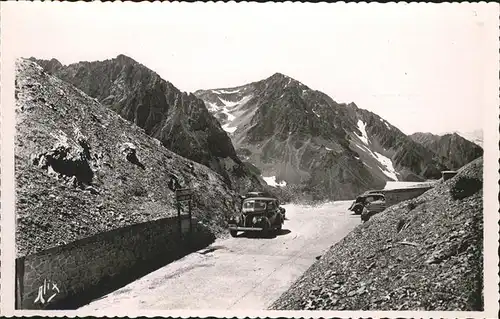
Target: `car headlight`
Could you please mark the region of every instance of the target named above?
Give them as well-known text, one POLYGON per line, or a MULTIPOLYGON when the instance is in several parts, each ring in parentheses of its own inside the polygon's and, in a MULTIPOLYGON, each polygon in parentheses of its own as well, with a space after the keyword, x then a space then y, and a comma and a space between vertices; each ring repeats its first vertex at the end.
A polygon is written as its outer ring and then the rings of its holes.
POLYGON ((254 224, 256 224, 258 220, 257 221, 257 217, 253 217, 252 222, 254 224))

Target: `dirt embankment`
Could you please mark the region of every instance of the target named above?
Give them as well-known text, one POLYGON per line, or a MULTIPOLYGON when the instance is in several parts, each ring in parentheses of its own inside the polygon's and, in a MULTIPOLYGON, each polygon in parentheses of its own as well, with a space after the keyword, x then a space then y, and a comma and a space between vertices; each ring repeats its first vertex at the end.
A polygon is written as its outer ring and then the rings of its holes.
POLYGON ((483 189, 483 160, 479 158, 461 169, 458 175, 414 199, 400 203, 373 217, 367 222, 359 226, 339 243, 334 246, 299 279, 272 305, 270 309, 291 310, 438 310, 478 311, 483 309, 483 189))

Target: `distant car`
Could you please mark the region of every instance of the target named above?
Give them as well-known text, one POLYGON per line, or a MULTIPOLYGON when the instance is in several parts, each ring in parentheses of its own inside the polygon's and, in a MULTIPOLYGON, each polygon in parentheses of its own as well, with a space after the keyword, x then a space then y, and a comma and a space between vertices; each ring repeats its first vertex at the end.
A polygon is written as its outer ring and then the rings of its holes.
MULTIPOLYGON (((361 220, 364 222, 368 221, 372 216, 385 210, 387 207, 385 199, 385 196, 380 194, 376 194, 376 195, 380 195, 382 196, 377 196, 371 201, 366 204, 362 211, 361 216, 361 220)), ((375 194, 371 194, 369 196, 373 195, 375 194)))
POLYGON ((357 215, 361 214, 365 206, 369 203, 373 201, 378 200, 382 198, 385 200, 385 196, 384 195, 380 193, 376 193, 376 191, 368 191, 361 195, 359 195, 349 208, 349 210, 353 211, 357 215))
POLYGON ((239 213, 231 217, 228 222, 229 226, 229 231, 232 237, 236 237, 239 231, 256 231, 264 233, 271 231, 277 231, 281 230, 285 219, 285 209, 279 206, 279 200, 273 197, 254 196, 253 194, 247 194, 243 199, 241 209, 239 213))

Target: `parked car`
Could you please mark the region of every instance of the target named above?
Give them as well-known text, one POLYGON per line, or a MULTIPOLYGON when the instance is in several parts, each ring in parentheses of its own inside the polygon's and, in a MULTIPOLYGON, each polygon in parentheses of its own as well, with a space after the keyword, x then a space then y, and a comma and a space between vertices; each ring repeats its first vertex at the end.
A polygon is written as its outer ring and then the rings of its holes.
POLYGON ((237 214, 228 220, 230 236, 236 237, 239 231, 257 231, 265 233, 269 231, 277 231, 281 230, 285 219, 285 209, 279 206, 279 202, 276 198, 272 197, 254 196, 252 193, 249 197, 248 194, 242 199, 241 211, 237 214))
POLYGON ((375 191, 368 191, 363 194, 358 196, 351 206, 350 205, 349 210, 353 211, 357 215, 361 214, 365 206, 369 203, 378 200, 382 198, 385 200, 385 196, 383 194, 379 193, 375 193, 375 191))
POLYGON ((267 192, 262 192, 254 191, 248 193, 244 196, 240 196, 242 199, 254 197, 267 197, 271 198, 276 199, 277 203, 275 204, 278 206, 281 213, 283 217, 283 220, 286 220, 286 210, 285 208, 280 206, 280 202, 273 196, 269 193, 267 192))
MULTIPOLYGON (((385 196, 380 194, 375 194, 378 195, 382 195, 380 196, 376 196, 376 199, 371 201, 366 204, 362 211, 361 216, 361 220, 364 222, 368 221, 372 216, 385 210, 387 207, 385 199, 385 196)), ((370 194, 369 196, 373 195, 374 194, 370 194)))

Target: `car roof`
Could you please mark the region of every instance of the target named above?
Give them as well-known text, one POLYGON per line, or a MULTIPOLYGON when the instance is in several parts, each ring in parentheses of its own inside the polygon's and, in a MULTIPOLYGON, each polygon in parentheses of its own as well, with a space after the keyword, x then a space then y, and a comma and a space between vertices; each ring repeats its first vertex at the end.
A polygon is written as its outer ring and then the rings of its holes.
POLYGON ((363 194, 358 197, 362 197, 377 196, 384 196, 385 198, 385 195, 381 193, 370 193, 366 194, 363 194))
POLYGON ((260 197, 256 196, 256 197, 251 196, 253 197, 248 197, 244 199, 244 201, 251 200, 263 200, 268 201, 273 200, 273 201, 277 200, 276 198, 268 197, 260 197))
POLYGON ((247 197, 272 197, 269 193, 263 192, 259 192, 253 191, 252 192, 248 192, 248 193, 244 195, 247 197))

